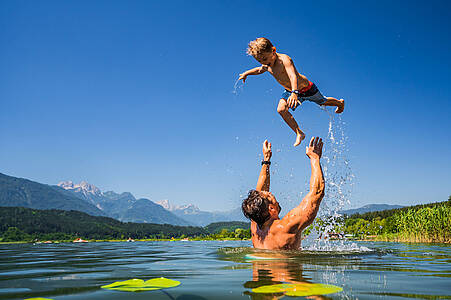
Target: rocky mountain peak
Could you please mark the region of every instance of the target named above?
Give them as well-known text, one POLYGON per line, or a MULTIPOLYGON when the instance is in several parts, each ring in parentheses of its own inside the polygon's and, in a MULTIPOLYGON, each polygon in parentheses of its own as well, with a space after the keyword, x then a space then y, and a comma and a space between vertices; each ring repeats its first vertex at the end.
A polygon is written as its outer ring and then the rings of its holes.
POLYGON ((196 206, 193 204, 181 205, 179 206, 173 205, 168 201, 170 200, 164 199, 166 200, 161 200, 154 203, 158 204, 167 210, 172 211, 183 211, 184 214, 191 214, 200 212, 200 209, 196 206))
POLYGON ((71 181, 63 181, 57 184, 57 185, 65 189, 73 189, 74 187, 74 183, 71 181))
POLYGON ((164 200, 163 200, 155 202, 157 204, 161 206, 167 210, 171 211, 173 207, 172 206, 169 202, 170 201, 166 199, 164 200))
POLYGON ((184 212, 184 214, 192 214, 200 212, 200 209, 196 206, 193 204, 187 204, 189 205, 178 206, 176 209, 184 212))
POLYGON ((101 194, 101 190, 95 186, 85 181, 81 181, 79 185, 83 190, 89 193, 99 195, 101 194))
POLYGON ((82 192, 85 194, 100 195, 102 194, 101 190, 95 186, 85 181, 81 181, 79 184, 75 184, 71 181, 65 181, 58 183, 58 187, 59 186, 67 190, 73 190, 77 191, 82 192))

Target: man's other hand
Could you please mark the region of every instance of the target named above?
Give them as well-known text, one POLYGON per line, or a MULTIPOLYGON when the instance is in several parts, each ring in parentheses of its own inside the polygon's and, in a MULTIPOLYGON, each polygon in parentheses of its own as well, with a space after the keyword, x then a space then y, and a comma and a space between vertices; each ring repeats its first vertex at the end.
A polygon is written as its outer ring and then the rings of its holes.
POLYGON ((311 139, 308 147, 306 147, 306 155, 311 159, 320 159, 322 155, 322 151, 323 143, 321 138, 317 137, 312 137, 311 139))
POLYGON ((272 155, 271 147, 271 143, 268 142, 268 140, 265 140, 263 143, 263 158, 265 161, 269 161, 272 155))

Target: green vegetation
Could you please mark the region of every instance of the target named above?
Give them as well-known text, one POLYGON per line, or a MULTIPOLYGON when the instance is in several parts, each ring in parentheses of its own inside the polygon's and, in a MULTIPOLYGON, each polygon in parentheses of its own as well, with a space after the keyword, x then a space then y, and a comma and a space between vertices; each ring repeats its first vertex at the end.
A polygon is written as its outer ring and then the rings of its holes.
POLYGON ((385 219, 393 215, 401 212, 405 212, 409 210, 417 210, 423 208, 431 207, 432 208, 439 204, 446 203, 450 201, 451 201, 451 196, 450 196, 448 201, 443 202, 439 202, 410 206, 394 209, 378 211, 369 212, 361 214, 353 214, 349 217, 355 218, 359 218, 367 220, 371 220, 376 218, 378 217, 382 219, 385 219))
POLYGON ((219 233, 212 233, 208 236, 203 239, 208 240, 222 240, 224 239, 231 240, 251 239, 251 234, 249 226, 247 229, 241 228, 236 228, 235 230, 231 230, 227 228, 223 228, 219 233))
POLYGON ((451 195, 448 201, 434 203, 414 206, 391 210, 352 215, 343 219, 343 225, 338 228, 335 228, 336 232, 343 232, 346 234, 352 234, 355 238, 362 239, 372 238, 376 240, 389 241, 414 242, 428 242, 451 243, 451 195))
POLYGON ((159 278, 155 278, 145 281, 141 279, 131 279, 123 281, 117 281, 113 283, 106 285, 100 287, 102 288, 112 290, 131 292, 146 291, 158 290, 168 288, 179 286, 182 282, 162 277, 159 278))
POLYGON ((92 240, 123 240, 128 238, 137 239, 181 239, 186 238, 199 240, 226 239, 243 239, 250 238, 249 224, 242 222, 224 222, 211 224, 206 227, 180 226, 165 224, 131 223, 126 223, 107 217, 93 216, 77 211, 55 210, 41 210, 18 207, 0 207, 0 242, 33 241, 44 241, 48 240, 59 241, 71 241, 77 238, 92 240))
MULTIPOLYGON (((93 216, 77 211, 55 210, 41 210, 18 207, 0 207, 0 242, 25 242, 50 240, 55 241, 71 241, 77 238, 92 240, 124 240, 128 238, 136 239, 159 240, 189 239, 194 240, 250 239, 250 224, 245 222, 217 222, 204 227, 182 226, 177 226, 165 224, 129 223, 122 222, 107 217, 93 216)), ((331 228, 337 233, 350 234, 357 239, 370 239, 388 241, 419 242, 432 242, 451 243, 451 197, 448 201, 440 202, 397 209, 345 216, 340 220, 339 225, 332 226, 329 219, 319 219, 303 232, 306 237, 313 228, 320 232, 324 232, 325 228, 331 228)))
POLYGON ((227 229, 229 231, 234 231, 237 229, 244 229, 242 228, 249 229, 250 227, 250 222, 233 221, 231 222, 220 222, 212 223, 204 227, 209 233, 215 234, 220 233, 223 229, 227 229))

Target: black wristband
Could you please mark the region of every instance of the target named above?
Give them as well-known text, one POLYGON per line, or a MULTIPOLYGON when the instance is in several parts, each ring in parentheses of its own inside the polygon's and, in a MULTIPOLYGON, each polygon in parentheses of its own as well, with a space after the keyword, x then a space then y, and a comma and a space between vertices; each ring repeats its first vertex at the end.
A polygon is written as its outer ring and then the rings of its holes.
POLYGON ((264 160, 260 163, 263 165, 270 165, 271 163, 271 161, 266 161, 264 160))

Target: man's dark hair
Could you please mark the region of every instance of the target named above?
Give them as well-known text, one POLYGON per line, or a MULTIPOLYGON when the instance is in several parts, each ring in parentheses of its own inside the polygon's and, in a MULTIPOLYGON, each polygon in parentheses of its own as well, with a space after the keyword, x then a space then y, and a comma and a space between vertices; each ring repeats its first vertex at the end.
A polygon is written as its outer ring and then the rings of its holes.
POLYGON ((261 228, 265 222, 270 218, 269 210, 269 202, 268 198, 262 197, 259 191, 254 190, 250 190, 247 198, 243 200, 242 206, 242 210, 245 217, 256 222, 259 227, 261 228))

